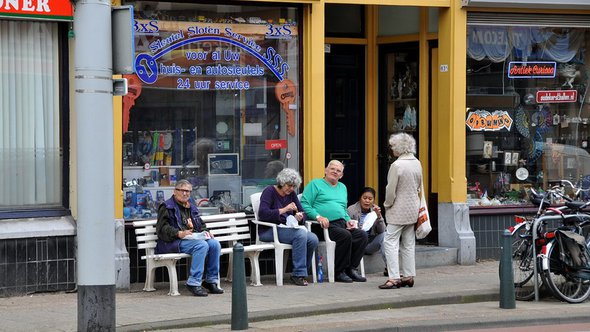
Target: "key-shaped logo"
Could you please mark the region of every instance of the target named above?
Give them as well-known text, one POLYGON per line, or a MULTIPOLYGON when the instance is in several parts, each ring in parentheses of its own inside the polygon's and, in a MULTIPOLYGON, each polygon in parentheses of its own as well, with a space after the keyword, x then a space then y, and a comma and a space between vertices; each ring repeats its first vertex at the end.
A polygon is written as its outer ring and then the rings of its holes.
POLYGON ((295 117, 294 110, 291 109, 290 106, 295 101, 296 95, 296 89, 294 84, 290 79, 285 79, 280 82, 278 82, 275 88, 275 95, 277 99, 281 105, 282 110, 286 113, 287 123, 287 131, 290 136, 295 136, 296 129, 295 126, 295 117))

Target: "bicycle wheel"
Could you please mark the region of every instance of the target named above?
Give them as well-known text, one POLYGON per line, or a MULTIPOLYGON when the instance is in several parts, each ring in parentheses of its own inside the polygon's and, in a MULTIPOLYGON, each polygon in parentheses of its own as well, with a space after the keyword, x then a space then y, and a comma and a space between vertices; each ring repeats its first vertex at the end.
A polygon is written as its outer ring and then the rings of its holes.
POLYGON ((580 303, 586 300, 590 295, 590 282, 579 277, 560 260, 559 255, 559 247, 557 243, 555 243, 548 249, 547 256, 549 261, 547 270, 543 271, 543 275, 546 282, 555 297, 563 301, 570 303, 580 303))
POLYGON ((534 264, 532 240, 525 227, 521 227, 512 233, 512 257, 513 273, 515 293, 515 299, 524 301, 528 301, 534 299, 534 281, 533 277, 534 273, 534 264))

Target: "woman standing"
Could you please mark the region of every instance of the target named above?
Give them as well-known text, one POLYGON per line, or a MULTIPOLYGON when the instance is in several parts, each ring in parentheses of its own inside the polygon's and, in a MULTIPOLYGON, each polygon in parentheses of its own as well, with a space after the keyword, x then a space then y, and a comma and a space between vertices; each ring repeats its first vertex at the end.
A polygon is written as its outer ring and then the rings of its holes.
POLYGON ((387 224, 386 233, 384 238, 383 247, 387 261, 388 275, 387 281, 378 287, 385 290, 405 286, 413 287, 414 283, 415 269, 415 232, 414 228, 419 214, 420 198, 420 191, 422 187, 422 167, 420 161, 415 157, 416 149, 416 143, 413 137, 405 133, 392 134, 389 141, 393 154, 397 159, 390 167, 388 174, 388 180, 384 204, 387 224), (401 267, 399 256, 401 251, 401 267))

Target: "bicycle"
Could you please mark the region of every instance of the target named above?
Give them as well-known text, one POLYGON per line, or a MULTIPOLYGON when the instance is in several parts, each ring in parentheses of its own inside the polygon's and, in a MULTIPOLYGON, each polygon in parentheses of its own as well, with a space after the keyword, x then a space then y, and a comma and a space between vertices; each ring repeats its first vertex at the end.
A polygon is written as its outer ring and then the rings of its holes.
MULTIPOLYGON (((563 276, 569 276, 565 265, 560 265, 554 260, 559 253, 552 244, 555 242, 555 232, 546 232, 546 223, 552 220, 561 222, 564 226, 576 224, 584 224, 583 220, 590 220, 590 216, 579 211, 590 203, 576 202, 565 195, 562 187, 554 186, 544 194, 540 194, 532 190, 529 197, 532 203, 539 206, 536 215, 531 218, 520 216, 515 216, 516 225, 509 227, 513 239, 511 249, 512 255, 515 296, 516 300, 531 300, 535 295, 534 283, 535 265, 537 271, 543 271, 538 289, 544 289, 543 285, 547 284, 549 288, 555 296, 562 300, 570 302, 576 301, 580 302, 590 296, 590 286, 587 291, 581 283, 576 287, 572 287, 572 282, 563 282, 563 276), (549 262, 544 265, 540 265, 541 261, 534 257, 533 252, 538 254, 550 249, 549 262), (556 197, 566 199, 566 205, 556 208, 551 208, 550 200, 556 197), (535 242, 535 247, 533 247, 533 229, 536 225, 537 230, 535 242), (562 213, 567 209, 574 211, 574 215, 562 213)), ((575 188, 569 181, 563 179, 562 184, 567 184, 574 188, 576 197, 584 190, 575 188)), ((588 226, 585 232, 581 226, 576 231, 588 239, 588 226)), ((585 241, 590 245, 590 241, 585 241)))
MULTIPOLYGON (((548 196, 533 195, 529 196, 532 203, 538 205, 538 209, 535 217, 515 216, 516 225, 509 227, 512 238, 512 244, 511 248, 515 294, 515 299, 525 301, 532 300, 535 294, 534 286, 535 264, 536 260, 533 253, 533 236, 532 230, 534 222, 543 216, 550 205, 547 200, 548 196)), ((537 241, 536 253, 540 252, 541 247, 545 240, 542 229, 537 231, 537 241)), ((537 271, 541 269, 537 268, 537 271)))
POLYGON ((584 207, 590 206, 590 202, 567 202, 566 206, 571 209, 571 213, 565 214, 561 211, 562 225, 553 231, 547 233, 546 237, 550 239, 542 246, 539 257, 541 264, 542 278, 551 290, 554 296, 563 301, 570 303, 579 303, 585 301, 590 295, 590 238, 587 231, 590 227, 590 215, 581 211, 584 207))

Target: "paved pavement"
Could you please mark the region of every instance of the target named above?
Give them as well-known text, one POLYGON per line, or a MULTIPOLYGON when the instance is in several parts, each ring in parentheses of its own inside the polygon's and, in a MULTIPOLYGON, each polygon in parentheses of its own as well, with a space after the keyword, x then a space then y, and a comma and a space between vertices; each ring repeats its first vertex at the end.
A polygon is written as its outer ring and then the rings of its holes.
MULTIPOLYGON (((381 290, 376 287, 386 279, 380 274, 368 275, 368 282, 351 284, 333 283, 311 284, 307 287, 291 285, 286 278, 284 287, 276 287, 273 276, 263 276, 264 287, 247 286, 248 321, 250 330, 283 331, 389 330, 440 331, 444 320, 446 330, 493 326, 494 319, 519 324, 533 325, 537 322, 590 322, 590 303, 575 305, 563 303, 550 299, 543 299, 539 302, 516 302, 517 309, 499 309, 499 293, 498 262, 488 261, 469 266, 457 265, 418 269, 415 287, 390 290, 381 290)), ((231 283, 221 282, 226 294, 199 298, 191 296, 185 287, 180 285, 181 296, 173 297, 167 296, 168 283, 157 284, 155 292, 143 292, 141 284, 133 284, 130 291, 118 292, 116 298, 116 313, 117 331, 176 330, 190 331, 194 329, 216 331, 231 330, 231 283)), ((0 298, 0 331, 77 331, 77 293, 44 293, 20 297, 0 298)))

